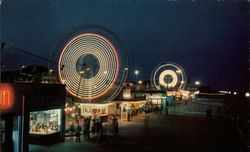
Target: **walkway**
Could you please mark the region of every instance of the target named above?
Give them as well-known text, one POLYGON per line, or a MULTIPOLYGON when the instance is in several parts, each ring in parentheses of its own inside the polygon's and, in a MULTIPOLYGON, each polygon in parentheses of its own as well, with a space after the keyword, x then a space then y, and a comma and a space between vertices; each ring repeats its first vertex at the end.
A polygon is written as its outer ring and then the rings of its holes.
MULTIPOLYGON (((94 142, 82 141, 79 143, 72 141, 68 141, 48 147, 41 147, 30 151, 34 152, 84 152, 82 151, 91 152, 129 152, 133 151, 140 152, 163 152, 167 151, 172 152, 216 152, 220 151, 233 152, 248 152, 248 150, 241 142, 237 132, 233 127, 229 117, 223 113, 216 113, 212 114, 212 117, 207 117, 204 112, 200 111, 200 107, 189 103, 188 105, 180 104, 174 111, 170 110, 168 115, 164 112, 157 112, 145 114, 141 114, 133 117, 131 121, 119 121, 119 137, 115 138, 108 136, 106 145, 99 145, 94 142), (189 111, 192 107, 193 111, 189 111)), ((108 123, 106 127, 108 131, 108 123)))

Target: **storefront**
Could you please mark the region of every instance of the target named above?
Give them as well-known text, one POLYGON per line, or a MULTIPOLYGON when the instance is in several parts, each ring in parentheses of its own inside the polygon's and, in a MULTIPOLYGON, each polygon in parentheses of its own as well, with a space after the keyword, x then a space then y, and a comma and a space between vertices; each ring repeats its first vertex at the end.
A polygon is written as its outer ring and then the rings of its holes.
POLYGON ((144 107, 147 102, 146 100, 143 100, 139 101, 118 101, 121 103, 120 106, 120 115, 121 120, 129 120, 127 121, 131 120, 131 116, 136 115, 142 112, 143 107, 144 107))
POLYGON ((69 130, 70 125, 82 124, 85 117, 86 118, 100 118, 104 122, 108 121, 109 116, 116 114, 116 104, 114 103, 79 103, 71 104, 67 103, 66 106, 65 110, 66 112, 66 131, 70 131, 69 130))
POLYGON ((156 107, 157 109, 161 109, 165 107, 165 103, 166 97, 165 99, 165 94, 160 92, 161 93, 156 92, 158 93, 146 93, 146 97, 147 101, 151 102, 155 108, 156 107))
POLYGON ((57 84, 25 84, 20 83, 16 84, 10 83, 0 83, 0 98, 1 120, 1 125, 3 129, 0 131, 4 134, 1 138, 3 149, 7 152, 11 152, 28 151, 28 144, 37 144, 46 145, 64 141, 64 133, 65 115, 64 111, 65 101, 65 86, 57 84))

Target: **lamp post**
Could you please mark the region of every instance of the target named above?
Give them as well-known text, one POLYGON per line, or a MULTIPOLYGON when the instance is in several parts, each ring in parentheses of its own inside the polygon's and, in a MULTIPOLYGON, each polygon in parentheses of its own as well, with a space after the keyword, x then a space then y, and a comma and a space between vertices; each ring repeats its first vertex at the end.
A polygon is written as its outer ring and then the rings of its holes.
POLYGON ((19 81, 21 81, 22 69, 26 67, 25 65, 21 65, 20 70, 19 77, 19 81))
POLYGON ((135 84, 136 88, 135 88, 137 91, 137 84, 138 86, 137 77, 139 73, 139 70, 135 70, 134 72, 136 80, 135 79, 135 84))
POLYGON ((198 86, 200 85, 200 81, 195 81, 195 85, 198 86))
POLYGON ((137 75, 139 74, 139 70, 135 70, 134 73, 136 77, 136 83, 137 81, 137 75))
POLYGON ((246 92, 245 95, 248 99, 250 95, 250 93, 248 92, 246 92))
POLYGON ((2 50, 4 49, 5 43, 0 43, 0 81, 1 83, 1 79, 2 67, 2 50))
POLYGON ((53 69, 50 69, 49 72, 50 84, 52 82, 53 76, 53 69))
POLYGON ((195 81, 196 90, 198 90, 199 87, 201 83, 199 82, 201 81, 195 81))

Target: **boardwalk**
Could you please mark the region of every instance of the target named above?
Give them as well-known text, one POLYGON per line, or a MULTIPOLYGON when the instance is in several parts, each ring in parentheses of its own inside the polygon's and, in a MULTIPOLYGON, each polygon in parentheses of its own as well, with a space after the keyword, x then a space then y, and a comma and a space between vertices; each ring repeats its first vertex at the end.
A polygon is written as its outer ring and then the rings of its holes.
MULTIPOLYGON (((71 151, 106 152, 123 152, 132 151, 141 152, 139 151, 148 152, 161 152, 165 151, 174 152, 217 152, 221 151, 232 152, 247 152, 248 150, 242 142, 236 129, 234 129, 229 117, 224 113, 213 113, 211 117, 207 117, 205 113, 201 111, 200 107, 195 104, 184 105, 182 104, 174 110, 170 110, 168 115, 163 112, 157 112, 145 114, 141 114, 133 117, 132 121, 120 121, 119 124, 120 128, 119 133, 119 137, 115 138, 108 136, 106 145, 97 145, 96 142, 89 142, 83 141, 80 143, 76 143, 73 141, 69 141, 49 147, 41 147, 43 148, 32 150, 35 151, 53 152, 62 151, 71 151), (192 106, 193 111, 190 110, 192 106)), ((107 123, 107 130, 109 130, 107 123)))

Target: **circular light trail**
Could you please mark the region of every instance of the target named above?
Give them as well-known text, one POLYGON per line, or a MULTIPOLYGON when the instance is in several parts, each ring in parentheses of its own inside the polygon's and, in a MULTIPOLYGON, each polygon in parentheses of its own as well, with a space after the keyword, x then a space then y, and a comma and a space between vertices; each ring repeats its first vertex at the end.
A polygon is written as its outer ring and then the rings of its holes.
POLYGON ((83 99, 89 100, 96 99, 101 97, 109 91, 113 86, 117 80, 120 66, 120 63, 117 51, 113 44, 105 37, 95 33, 87 33, 78 35, 73 38, 66 44, 61 53, 59 59, 58 70, 59 74, 59 78, 62 83, 66 84, 66 90, 72 95, 78 98, 83 99))
POLYGON ((177 75, 174 71, 170 70, 166 70, 162 72, 159 77, 159 81, 160 85, 161 85, 167 88, 168 87, 174 87, 177 83, 178 79, 177 75), (168 80, 171 79, 173 80, 168 80))
POLYGON ((151 77, 152 83, 153 86, 157 89, 165 88, 174 90, 183 89, 185 85, 186 81, 186 78, 184 69, 180 66, 174 63, 168 62, 170 63, 163 63, 157 66, 153 72, 151 77))

